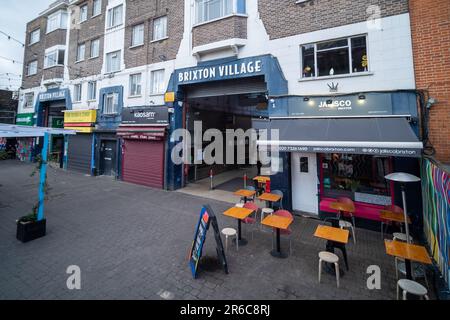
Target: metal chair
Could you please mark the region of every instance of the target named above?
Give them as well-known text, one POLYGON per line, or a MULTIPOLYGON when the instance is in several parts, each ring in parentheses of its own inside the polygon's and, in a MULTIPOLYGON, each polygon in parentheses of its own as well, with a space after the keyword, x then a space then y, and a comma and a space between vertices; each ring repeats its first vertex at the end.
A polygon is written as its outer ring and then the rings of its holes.
MULTIPOLYGON (((245 190, 256 191, 256 188, 252 186, 247 186, 245 189, 245 190)), ((249 201, 254 202, 255 200, 255 195, 252 196, 254 197, 248 198, 247 197, 247 201, 249 201)), ((241 202, 245 202, 245 198, 243 197, 241 197, 240 200, 241 202)))
MULTIPOLYGON (((402 208, 396 205, 388 205, 384 207, 384 210, 387 210, 396 213, 400 213, 403 215, 404 213, 402 208)), ((383 221, 382 219, 381 224, 381 235, 383 240, 384 238, 384 233, 386 233, 387 227, 390 225, 392 225, 392 222, 388 221, 383 221), (383 227, 385 225, 386 230, 385 231, 383 227)))
POLYGON ((252 241, 253 239, 253 232, 255 231, 257 218, 258 213, 260 210, 260 209, 256 204, 251 202, 247 202, 243 207, 244 208, 252 210, 254 210, 254 218, 250 217, 250 216, 242 220, 243 223, 246 224, 253 225, 252 232, 251 230, 252 236, 252 241))
POLYGON ((278 202, 274 202, 272 205, 272 207, 276 210, 283 210, 283 199, 284 195, 282 191, 280 190, 272 190, 271 193, 277 195, 281 196, 281 198, 278 202))

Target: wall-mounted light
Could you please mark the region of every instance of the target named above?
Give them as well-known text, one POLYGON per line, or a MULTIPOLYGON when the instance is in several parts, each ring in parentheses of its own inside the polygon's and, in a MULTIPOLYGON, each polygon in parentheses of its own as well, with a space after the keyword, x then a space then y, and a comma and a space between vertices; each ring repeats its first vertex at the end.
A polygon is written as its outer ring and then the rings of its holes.
POLYGON ((310 100, 309 97, 304 97, 303 100, 304 102, 308 102, 310 100))
POLYGON ((359 100, 366 100, 366 96, 364 94, 360 94, 358 97, 359 100))

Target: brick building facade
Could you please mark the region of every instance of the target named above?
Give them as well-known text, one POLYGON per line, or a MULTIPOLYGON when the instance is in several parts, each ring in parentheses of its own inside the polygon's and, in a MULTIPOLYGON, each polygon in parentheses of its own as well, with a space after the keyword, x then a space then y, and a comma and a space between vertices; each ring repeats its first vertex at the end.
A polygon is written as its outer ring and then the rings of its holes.
POLYGON ((446 0, 433 1, 432 5, 429 1, 423 0, 409 0, 410 10, 415 72, 416 83, 418 89, 428 90, 430 97, 436 99, 437 103, 431 107, 430 111, 429 126, 429 135, 430 141, 436 152, 435 157, 440 161, 446 164, 450 164, 450 81, 448 75, 448 70, 450 70, 450 2, 446 0))

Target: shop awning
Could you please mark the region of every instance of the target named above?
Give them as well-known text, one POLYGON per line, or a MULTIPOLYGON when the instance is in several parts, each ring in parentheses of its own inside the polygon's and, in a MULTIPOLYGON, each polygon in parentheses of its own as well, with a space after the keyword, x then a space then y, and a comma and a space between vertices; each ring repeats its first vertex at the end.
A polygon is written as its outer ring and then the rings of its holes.
POLYGON ((0 137, 12 138, 15 137, 40 137, 45 135, 46 133, 54 135, 61 135, 59 134, 68 135, 74 135, 77 133, 73 130, 69 130, 52 128, 42 127, 37 127, 17 125, 5 124, 0 123, 0 137))
POLYGON ((341 118, 339 119, 281 119, 271 120, 267 128, 270 129, 267 140, 262 139, 258 141, 258 145, 265 146, 279 146, 279 151, 284 152, 338 153, 363 154, 386 156, 420 157, 424 145, 418 139, 408 122, 405 118, 341 118), (278 129, 279 135, 278 140, 272 130, 278 129))

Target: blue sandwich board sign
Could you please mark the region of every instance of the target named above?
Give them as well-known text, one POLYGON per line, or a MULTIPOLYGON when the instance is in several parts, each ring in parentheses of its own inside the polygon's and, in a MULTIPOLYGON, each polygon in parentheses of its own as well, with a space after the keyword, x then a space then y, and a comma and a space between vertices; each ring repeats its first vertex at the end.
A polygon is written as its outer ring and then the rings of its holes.
POLYGON ((201 258, 204 244, 206 239, 207 232, 212 224, 214 230, 216 243, 217 247, 216 250, 219 261, 224 270, 228 275, 228 268, 224 250, 222 241, 220 235, 217 219, 212 208, 208 205, 204 205, 202 208, 195 232, 194 239, 190 253, 190 266, 193 277, 196 279, 199 262, 201 258))

